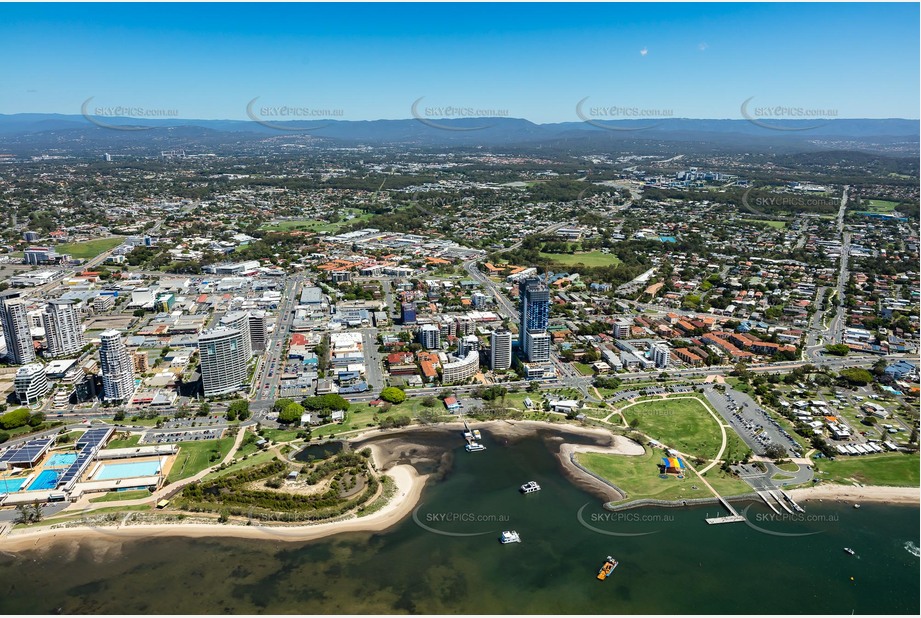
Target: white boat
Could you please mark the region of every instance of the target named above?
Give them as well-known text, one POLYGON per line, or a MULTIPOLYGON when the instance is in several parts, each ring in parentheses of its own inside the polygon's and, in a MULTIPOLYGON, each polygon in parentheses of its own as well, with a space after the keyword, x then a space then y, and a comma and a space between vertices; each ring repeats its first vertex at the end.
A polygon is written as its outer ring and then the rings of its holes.
POLYGON ((859 504, 855 504, 854 503, 853 508, 858 509, 859 509, 861 505, 859 504))
POLYGON ((535 492, 540 490, 541 488, 538 483, 534 481, 530 481, 520 486, 520 491, 525 494, 535 492))
POLYGON ((847 553, 851 555, 855 555, 855 551, 853 549, 846 547, 845 546, 844 551, 847 553))
POLYGON ((472 431, 474 439, 478 440, 482 439, 482 437, 481 433, 477 428, 472 431))
POLYGON ((470 442, 465 446, 466 452, 471 452, 482 451, 486 449, 485 446, 476 442, 470 442))
POLYGON ((500 543, 504 544, 513 543, 520 543, 521 541, 519 534, 515 531, 503 531, 499 538, 500 543))

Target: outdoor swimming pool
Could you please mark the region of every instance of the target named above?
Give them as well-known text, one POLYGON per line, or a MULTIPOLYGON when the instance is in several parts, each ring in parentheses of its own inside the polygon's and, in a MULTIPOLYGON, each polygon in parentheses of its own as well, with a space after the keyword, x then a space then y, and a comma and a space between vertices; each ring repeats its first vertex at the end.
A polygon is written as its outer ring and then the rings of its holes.
POLYGON ((154 476, 158 474, 160 469, 160 462, 157 460, 125 463, 110 463, 102 464, 94 476, 92 480, 107 480, 150 476, 154 476))
POLYGON ((57 482, 59 477, 59 472, 54 470, 49 470, 47 469, 42 471, 34 481, 29 485, 28 490, 32 491, 37 490, 46 490, 53 489, 57 486, 57 482))
POLYGON ((78 455, 75 453, 54 453, 48 460, 46 464, 46 468, 66 468, 73 464, 76 460, 78 455))
POLYGON ((8 493, 12 493, 20 490, 22 486, 25 482, 27 478, 10 479, 0 479, 0 494, 8 493))

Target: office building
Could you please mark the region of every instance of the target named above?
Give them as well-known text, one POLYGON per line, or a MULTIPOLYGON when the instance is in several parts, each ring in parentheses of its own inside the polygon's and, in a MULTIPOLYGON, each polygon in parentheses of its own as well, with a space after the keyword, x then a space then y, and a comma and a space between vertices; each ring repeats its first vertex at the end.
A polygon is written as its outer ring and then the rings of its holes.
POLYGON ((438 325, 430 324, 424 324, 419 331, 418 339, 420 344, 427 349, 439 349, 441 340, 441 331, 438 325))
POLYGON ((9 364, 24 365, 33 362, 36 357, 30 330, 27 300, 13 296, 8 296, 0 300, 0 319, 6 344, 6 354, 9 364))
POLYGON ((29 405, 40 400, 49 391, 49 385, 44 367, 39 363, 32 363, 20 367, 15 374, 14 385, 15 392, 18 400, 21 404, 29 405))
POLYGON ((507 370, 511 367, 512 335, 510 331, 504 330, 497 330, 492 333, 491 338, 491 342, 490 365, 492 369, 500 371, 507 370))
POLYGON ((615 339, 629 339, 631 334, 632 319, 628 318, 622 318, 616 320, 613 326, 612 333, 615 339))
POLYGON ((661 343, 652 347, 652 357, 656 367, 662 369, 669 367, 670 357, 670 349, 666 344, 661 343))
POLYGON ((550 334, 546 332, 538 333, 528 333, 529 346, 528 355, 528 361, 532 363, 546 363, 550 361, 550 352, 552 339, 550 334))
POLYGON ((146 351, 142 350, 136 350, 132 357, 135 371, 139 373, 144 373, 148 372, 150 368, 148 355, 146 351))
POLYGON ((249 314, 243 311, 233 311, 225 314, 220 320, 220 326, 226 328, 237 330, 242 334, 244 357, 248 361, 252 354, 249 314))
POLYGON ((85 345, 75 301, 71 300, 51 300, 47 305, 41 316, 46 338, 48 356, 52 358, 77 355, 85 345))
POLYGON ((476 335, 468 335, 458 338, 457 356, 461 357, 465 357, 469 351, 480 351, 480 341, 476 335))
POLYGON ((198 343, 200 355, 203 390, 206 397, 212 397, 236 392, 246 382, 248 358, 243 334, 240 330, 222 327, 201 333, 198 343))
POLYGON ((401 319, 403 324, 414 324, 416 321, 416 312, 414 303, 410 302, 402 303, 401 310, 401 319))
POLYGON ((113 308, 115 304, 116 300, 115 296, 108 294, 101 294, 93 299, 93 308, 95 312, 100 313, 113 308))
MULTIPOLYGON (((532 350, 534 337, 545 333, 549 322, 549 290, 538 277, 529 277, 522 280, 519 284, 519 296, 520 300, 519 309, 520 329, 519 344, 524 355, 529 362, 541 362, 540 358, 534 356, 532 350)), ((549 358, 549 350, 546 358, 549 358)))
POLYGON ((260 353, 264 351, 266 347, 267 332, 266 315, 265 311, 259 310, 249 311, 249 331, 251 347, 251 351, 255 353, 260 353))
POLYGON ((467 381, 475 375, 479 368, 479 353, 471 350, 463 357, 442 365, 442 383, 445 385, 453 384, 467 381))
POLYGON ((108 402, 129 402, 136 389, 133 361, 123 339, 120 331, 112 329, 101 332, 100 337, 101 344, 99 353, 103 392, 103 399, 108 402))

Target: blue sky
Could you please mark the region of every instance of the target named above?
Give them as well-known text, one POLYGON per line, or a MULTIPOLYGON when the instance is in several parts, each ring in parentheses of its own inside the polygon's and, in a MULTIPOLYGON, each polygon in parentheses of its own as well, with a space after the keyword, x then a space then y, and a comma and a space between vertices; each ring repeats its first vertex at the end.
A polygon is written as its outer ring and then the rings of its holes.
POLYGON ((740 105, 751 96, 756 105, 783 105, 836 111, 838 117, 919 117, 919 6, 915 4, 536 4, 256 5, 242 4, 0 5, 0 113, 43 112, 80 113, 81 103, 93 96, 93 105, 175 110, 181 118, 246 119, 246 104, 257 96, 261 105, 341 110, 343 119, 409 118, 412 102, 425 96, 422 105, 498 110, 537 122, 577 121, 576 104, 587 96, 591 105, 649 108, 688 118, 741 118, 740 105))

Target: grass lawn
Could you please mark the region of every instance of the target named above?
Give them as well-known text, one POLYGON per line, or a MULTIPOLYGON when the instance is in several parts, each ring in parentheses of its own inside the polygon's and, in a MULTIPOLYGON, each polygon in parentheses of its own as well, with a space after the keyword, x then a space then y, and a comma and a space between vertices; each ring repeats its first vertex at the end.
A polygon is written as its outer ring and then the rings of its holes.
POLYGON ((288 442, 297 439, 296 437, 299 432, 304 431, 304 428, 284 429, 264 428, 261 433, 265 438, 274 442, 288 442))
MULTIPOLYGON (((644 401, 624 409, 623 414, 629 424, 635 419, 639 422, 637 430, 661 442, 682 452, 698 456, 704 459, 711 459, 718 453, 721 442, 721 435, 718 424, 710 415, 702 402, 696 399, 672 399, 644 401)), ((734 434, 728 429, 727 440, 734 434)))
POLYGON ((245 448, 240 450, 240 456, 235 457, 236 463, 230 465, 226 468, 212 473, 205 476, 203 480, 211 480, 229 474, 233 473, 248 467, 255 466, 270 462, 276 457, 276 454, 270 451, 262 451, 257 448, 255 453, 251 452, 247 453, 245 448), (248 455, 246 460, 242 460, 242 455, 248 455))
POLYGON ((346 210, 342 214, 355 214, 355 217, 347 220, 343 218, 334 223, 318 219, 285 220, 264 224, 261 229, 269 231, 282 231, 303 230, 315 232, 324 232, 333 233, 345 226, 354 223, 370 219, 370 214, 360 214, 362 211, 352 210, 346 210))
MULTIPOLYGON (((713 497, 712 493, 690 469, 684 479, 679 479, 673 474, 664 479, 660 478, 658 466, 661 460, 661 452, 647 448, 643 456, 628 456, 597 453, 580 453, 576 455, 577 461, 587 469, 610 481, 627 493, 627 501, 645 498, 665 500, 675 500, 713 497)), ((742 481, 723 475, 712 469, 707 476, 707 480, 723 495, 730 495, 747 493, 751 489, 742 481)))
POLYGON ((572 365, 583 375, 593 375, 594 371, 591 365, 579 362, 573 362, 572 365))
MULTIPOLYGON (((377 408, 369 406, 365 403, 354 405, 347 412, 344 422, 329 425, 314 429, 310 432, 312 437, 317 436, 321 437, 328 436, 333 434, 338 435, 346 432, 364 429, 370 429, 369 424, 374 425, 376 424, 373 420, 374 413, 378 411, 377 408)), ((405 403, 392 407, 388 414, 382 414, 382 416, 401 414, 412 414, 406 411, 406 407, 411 399, 407 399, 405 403)))
POLYGON ((193 442, 185 442, 179 443, 180 450, 167 478, 170 483, 194 475, 208 467, 217 463, 225 457, 230 450, 234 442, 234 436, 230 436, 217 440, 208 440, 193 442), (218 456, 215 460, 211 461, 212 451, 218 451, 218 456))
POLYGON ((620 263, 619 258, 613 254, 603 253, 600 251, 592 251, 572 254, 564 253, 558 254, 541 252, 540 257, 553 263, 568 266, 582 264, 587 267, 614 266, 620 263))
POLYGON ((826 482, 849 484, 859 483, 867 485, 906 486, 919 487, 919 454, 889 453, 887 454, 869 455, 858 457, 839 457, 834 461, 823 459, 815 460, 816 477, 826 482))
POLYGON ((111 238, 102 238, 82 242, 61 244, 56 247, 59 253, 68 254, 75 258, 86 259, 91 259, 119 245, 124 241, 124 237, 113 237, 111 238))
POLYGON ((44 519, 40 522, 33 524, 16 524, 13 529, 19 529, 32 528, 68 522, 84 520, 88 517, 93 517, 109 513, 126 513, 132 511, 146 511, 151 509, 151 505, 143 505, 117 506, 95 509, 88 513, 70 514, 66 514, 56 517, 51 517, 44 519))
POLYGON ((151 494, 150 490, 138 490, 117 492, 110 492, 100 497, 90 499, 89 502, 93 503, 106 502, 125 500, 141 499, 149 497, 151 494))
POLYGON ((132 435, 126 439, 114 439, 110 441, 106 448, 114 449, 119 448, 128 448, 137 445, 140 439, 141 435, 132 435))
POLYGON ((872 199, 862 201, 861 206, 863 207, 863 211, 877 213, 892 213, 900 202, 885 200, 878 200, 872 199))
POLYGON ((776 229, 786 229, 786 221, 769 220, 753 219, 741 219, 741 221, 758 225, 762 225, 776 229))

